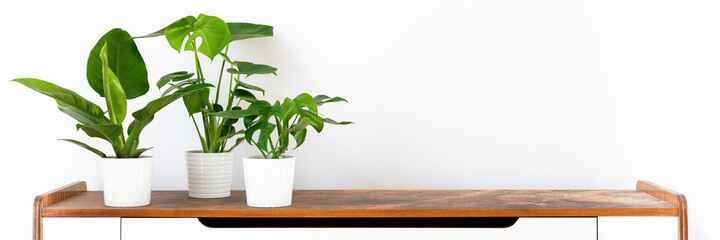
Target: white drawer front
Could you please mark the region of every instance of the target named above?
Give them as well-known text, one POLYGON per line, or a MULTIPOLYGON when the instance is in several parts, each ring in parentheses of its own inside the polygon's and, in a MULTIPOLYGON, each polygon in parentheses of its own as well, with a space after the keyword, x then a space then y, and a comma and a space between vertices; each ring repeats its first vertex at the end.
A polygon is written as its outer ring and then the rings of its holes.
POLYGON ((598 217, 598 240, 678 240, 678 217, 598 217))
POLYGON ((208 228, 204 226, 195 218, 122 218, 122 234, 123 240, 149 240, 162 239, 185 240, 208 239, 276 239, 311 240, 364 240, 371 239, 375 240, 392 239, 435 240, 439 239, 468 240, 486 239, 501 240, 520 239, 551 240, 596 240, 596 218, 520 218, 512 227, 495 229, 489 228, 208 228))
POLYGON ((120 218, 61 218, 45 217, 42 219, 43 223, 43 240, 120 240, 120 232, 121 222, 120 218))

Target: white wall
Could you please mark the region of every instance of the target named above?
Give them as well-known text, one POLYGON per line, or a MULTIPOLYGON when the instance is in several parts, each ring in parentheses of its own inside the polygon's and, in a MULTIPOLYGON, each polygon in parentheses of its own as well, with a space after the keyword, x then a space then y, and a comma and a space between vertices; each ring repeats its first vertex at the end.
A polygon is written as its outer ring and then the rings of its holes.
MULTIPOLYGON (((3 105, 0 171, 3 213, 0 233, 27 240, 31 233, 31 203, 35 195, 75 180, 85 180, 93 191, 101 188, 98 160, 90 153, 54 139, 75 138, 108 147, 75 131, 73 120, 56 110, 53 101, 8 80, 18 77, 38 77, 73 89, 97 103, 103 102, 85 82, 85 64, 90 48, 105 31, 120 26, 135 35, 150 33, 183 16, 204 13, 228 20, 275 25, 274 38, 248 40, 232 46, 231 56, 279 67, 278 77, 254 77, 251 82, 268 88, 270 100, 303 92, 345 96, 351 103, 329 105, 323 109, 328 116, 358 123, 349 127, 329 126, 321 135, 311 134, 302 149, 290 153, 298 157, 296 189, 556 189, 577 188, 632 189, 637 179, 647 179, 688 195, 690 210, 690 233, 694 239, 718 239, 712 235, 719 212, 713 205, 718 198, 716 162, 720 156, 720 114, 718 110, 720 83, 720 33, 718 29, 720 4, 716 1, 598 0, 420 1, 170 1, 166 3, 144 1, 13 1, 0 2, 0 17, 3 24, 0 98, 3 105)), ((183 151, 199 148, 197 139, 180 103, 160 113, 142 138, 142 145, 156 147, 149 153, 157 157, 153 189, 186 189, 183 151)), ((162 38, 137 40, 153 83, 161 76, 172 71, 192 69, 192 55, 174 53, 162 38)), ((133 103, 130 109, 137 109, 160 94, 155 88, 133 103)), ((243 189, 241 168, 236 169, 234 189, 243 189)), ((238 157, 256 153, 248 146, 237 152, 238 157)))

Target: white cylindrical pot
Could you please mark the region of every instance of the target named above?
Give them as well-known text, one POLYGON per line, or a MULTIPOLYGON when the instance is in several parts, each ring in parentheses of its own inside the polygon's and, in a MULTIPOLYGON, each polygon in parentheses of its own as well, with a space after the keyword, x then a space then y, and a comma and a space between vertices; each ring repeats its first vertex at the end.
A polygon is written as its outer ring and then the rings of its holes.
POLYGON ((281 207, 291 205, 295 162, 295 157, 282 155, 280 159, 264 159, 261 157, 249 157, 243 158, 244 175, 247 201, 247 205, 253 207, 281 207))
POLYGON ((231 188, 234 157, 234 153, 230 152, 218 153, 204 153, 201 151, 187 151, 186 157, 189 196, 192 198, 220 198, 229 197, 231 193, 231 188))
POLYGON ((149 205, 151 200, 151 187, 153 171, 153 157, 141 157, 139 158, 103 158, 101 162, 101 169, 103 181, 103 188, 104 202, 106 206, 115 207, 132 207, 149 205))

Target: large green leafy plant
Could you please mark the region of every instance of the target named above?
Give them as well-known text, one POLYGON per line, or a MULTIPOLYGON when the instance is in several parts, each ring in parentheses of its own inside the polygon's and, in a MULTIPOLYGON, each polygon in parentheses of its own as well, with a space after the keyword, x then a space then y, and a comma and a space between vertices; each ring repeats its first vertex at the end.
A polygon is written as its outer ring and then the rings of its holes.
MULTIPOLYGON (((329 118, 322 118, 318 111, 318 107, 326 103, 335 102, 348 102, 344 98, 338 97, 331 98, 325 95, 320 95, 313 97, 306 93, 302 93, 293 99, 285 98, 282 103, 278 101, 271 105, 268 101, 257 101, 253 103, 248 107, 248 111, 258 113, 244 117, 244 123, 247 129, 245 132, 245 138, 251 145, 255 145, 265 159, 271 158, 275 159, 279 158, 289 149, 290 143, 290 136, 294 137, 295 143, 294 150, 303 144, 307 135, 308 127, 312 127, 318 134, 322 131, 325 123, 340 125, 352 124, 352 122, 343 121, 339 122, 329 118), (275 133, 275 141, 272 140, 273 133, 275 133), (257 137, 253 137, 257 131, 257 137)), ((231 111, 223 114, 231 114, 231 111)))
MULTIPOLYGON (((77 129, 84 131, 88 136, 102 139, 110 143, 116 158, 136 158, 151 148, 139 148, 139 139, 141 131, 153 120, 155 113, 174 101, 195 91, 208 87, 207 85, 198 85, 163 96, 148 103, 144 108, 132 113, 133 121, 128 125, 126 137, 123 125, 127 112, 127 101, 143 95, 147 92, 149 87, 146 66, 140 53, 132 37, 124 30, 117 28, 111 30, 100 39, 91 51, 87 64, 87 80, 92 89, 106 100, 106 110, 89 101, 73 91, 39 79, 31 78, 20 78, 12 80, 54 99, 58 105, 59 110, 78 121, 77 129)), ((60 139, 80 146, 104 158, 109 156, 98 149, 76 140, 66 139, 60 139)))
POLYGON ((171 95, 188 88, 199 85, 208 84, 199 57, 199 53, 213 60, 219 55, 222 59, 219 77, 215 91, 214 98, 211 98, 211 89, 207 88, 183 97, 187 111, 193 122, 204 153, 215 153, 231 151, 244 140, 244 131, 235 129, 234 125, 239 119, 257 113, 249 110, 243 110, 240 105, 242 102, 251 103, 256 102, 257 98, 251 91, 265 93, 262 88, 243 82, 245 78, 257 74, 275 74, 277 69, 271 66, 243 61, 234 61, 227 55, 230 43, 234 41, 251 38, 273 36, 273 27, 265 25, 246 23, 227 23, 217 17, 201 14, 197 17, 189 16, 179 19, 166 27, 156 32, 139 38, 164 36, 171 47, 178 52, 189 51, 193 53, 195 64, 195 72, 181 71, 168 74, 162 77, 156 84, 159 89, 165 88, 163 95, 171 95), (227 101, 224 106, 219 102, 221 90, 227 97, 227 101), (228 77, 227 88, 222 87, 223 77, 228 77), (227 143, 236 136, 234 145, 227 143), (196 118, 199 114, 202 130, 196 118), (231 65, 226 70, 226 64, 231 65))

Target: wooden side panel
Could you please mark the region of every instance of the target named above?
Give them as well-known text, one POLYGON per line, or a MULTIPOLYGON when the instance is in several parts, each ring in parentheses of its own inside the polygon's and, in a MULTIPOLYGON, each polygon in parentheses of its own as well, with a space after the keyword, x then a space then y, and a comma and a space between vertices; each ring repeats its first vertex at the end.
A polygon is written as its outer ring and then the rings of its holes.
POLYGON ((87 191, 87 184, 83 181, 77 181, 54 190, 45 193, 37 196, 34 201, 33 224, 33 240, 43 240, 42 229, 42 209, 50 205, 64 200, 81 193, 87 191))
POLYGON ((641 180, 637 182, 636 189, 647 194, 667 202, 678 208, 678 240, 688 240, 688 225, 687 202, 686 197, 682 194, 678 193, 655 184, 648 181, 641 180))

